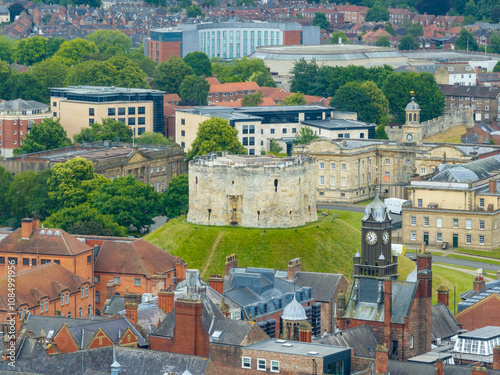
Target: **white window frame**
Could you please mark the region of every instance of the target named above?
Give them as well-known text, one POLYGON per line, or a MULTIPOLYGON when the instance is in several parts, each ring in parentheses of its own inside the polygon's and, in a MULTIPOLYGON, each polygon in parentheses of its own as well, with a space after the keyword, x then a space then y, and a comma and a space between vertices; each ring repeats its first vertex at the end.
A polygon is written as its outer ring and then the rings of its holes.
POLYGON ((330 168, 331 170, 335 170, 336 168, 336 163, 335 162, 331 162, 330 164, 330 168))
POLYGON ((436 226, 437 228, 441 228, 442 226, 442 218, 436 218, 436 226))
POLYGON ((485 204, 484 199, 485 198, 479 198, 479 206, 480 208, 484 208, 484 202, 485 204))
POLYGON ((319 162, 319 169, 325 169, 325 163, 323 162, 319 162))
POLYGON ((336 177, 334 176, 330 176, 330 186, 336 186, 336 177))
POLYGON ((484 246, 485 242, 485 236, 483 235, 479 235, 478 238, 478 244, 484 246))
POLYGON ((411 226, 416 226, 416 218, 415 216, 411 216, 410 220, 411 224, 411 226))
POLYGON ((276 360, 271 360, 270 363, 270 372, 280 373, 280 362, 276 360), (275 367, 277 367, 277 369, 272 369, 275 367))
POLYGON ((390 158, 386 158, 385 161, 385 165, 390 165, 390 158))
POLYGON ((347 181, 345 176, 341 177, 341 185, 342 187, 346 187, 347 185, 347 181))
POLYGON ((266 359, 258 358, 257 361, 257 370, 262 371, 267 371, 267 363, 266 359), (264 368, 261 368, 262 361, 261 363, 262 360, 263 362, 264 368))
POLYGON ((442 234, 441 232, 437 232, 436 235, 436 242, 442 242, 442 234))
POLYGON ((320 176, 319 183, 319 185, 324 186, 325 184, 325 176, 320 176))
POLYGON ((341 170, 346 170, 346 163, 341 163, 341 170))
POLYGON ((459 220, 460 219, 456 218, 451 219, 453 220, 453 228, 458 228, 459 226, 459 220))
POLYGON ((471 236, 472 235, 468 234, 466 236, 466 244, 471 244, 471 236))
POLYGON ((134 278, 134 286, 141 286, 142 282, 141 278, 134 278))
POLYGON ((249 357, 242 357, 242 368, 251 368, 251 358, 249 357), (245 360, 248 360, 248 363, 245 363, 245 360))
POLYGON ((429 217, 424 217, 423 220, 423 226, 428 227, 429 225, 429 217))
POLYGON ((410 234, 410 240, 412 241, 416 241, 416 231, 411 231, 410 234))
POLYGON ((424 175, 425 175, 426 171, 426 168, 425 167, 421 167, 421 174, 424 175))
POLYGON ((470 219, 466 219, 466 229, 471 229, 472 227, 472 220, 470 219))
POLYGON ((483 220, 479 220, 479 230, 483 230, 484 232, 485 228, 485 221, 483 220))

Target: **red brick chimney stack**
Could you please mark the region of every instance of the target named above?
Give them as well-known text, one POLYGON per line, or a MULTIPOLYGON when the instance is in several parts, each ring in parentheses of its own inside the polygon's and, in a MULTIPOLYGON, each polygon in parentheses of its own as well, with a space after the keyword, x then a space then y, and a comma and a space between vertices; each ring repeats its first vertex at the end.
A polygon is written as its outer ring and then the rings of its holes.
POLYGON ((386 277, 384 280, 384 344, 390 347, 391 341, 391 327, 390 327, 392 315, 392 281, 390 277, 386 277))
POLYGON ((212 274, 209 279, 209 286, 220 294, 223 294, 223 279, 220 275, 216 274, 212 274))
POLYGON ((486 375, 487 371, 488 370, 484 367, 481 367, 476 366, 472 367, 471 375, 486 375))
POLYGON ((175 324, 174 333, 176 352, 182 354, 194 355, 208 357, 209 353, 209 338, 203 328, 202 318, 203 308, 203 304, 199 298, 183 298, 176 301, 175 312, 175 324))
POLYGON ((489 182, 489 193, 496 193, 497 191, 497 182, 496 180, 492 180, 490 181, 489 182))
POLYGON ((175 305, 174 293, 175 292, 166 290, 163 290, 158 293, 158 307, 163 310, 166 314, 168 314, 173 310, 175 305))
POLYGON ((473 283, 473 290, 476 292, 480 292, 485 289, 485 281, 483 276, 479 275, 478 277, 477 275, 473 283))
POLYGON ((301 323, 299 326, 299 341, 302 342, 306 342, 311 343, 312 341, 312 328, 310 324, 306 323, 301 323))
POLYGON ((133 325, 137 324, 137 313, 138 307, 137 303, 133 302, 127 302, 125 303, 126 317, 133 325))
POLYGON ((376 349, 376 374, 379 375, 388 374, 388 354, 389 350, 384 346, 380 345, 378 345, 376 349))
POLYGON ((235 254, 233 254, 229 256, 226 256, 225 269, 225 275, 227 276, 232 268, 236 268, 238 267, 237 262, 237 258, 235 254))
POLYGON ((106 299, 109 300, 115 295, 115 291, 116 283, 112 280, 106 284, 106 299))
POLYGON ((21 220, 21 239, 26 240, 30 238, 34 228, 34 223, 32 219, 30 218, 26 218, 21 220))
POLYGON ((443 359, 438 358, 436 361, 436 366, 437 370, 436 375, 443 375, 444 371, 444 364, 442 360, 443 359))
POLYGON ((178 283, 186 278, 186 269, 185 262, 181 260, 175 264, 176 278, 176 282, 178 283))
POLYGON ((449 295, 450 289, 444 286, 440 286, 437 290, 438 294, 438 303, 442 303, 447 307, 449 307, 449 295))
POLYGON ((500 370, 500 345, 499 347, 498 345, 494 347, 493 352, 493 361, 492 368, 495 370, 500 370))
POLYGON ((289 280, 293 280, 297 272, 301 272, 302 271, 302 267, 301 258, 297 258, 290 260, 288 264, 288 270, 287 268, 288 273, 287 278, 289 280))

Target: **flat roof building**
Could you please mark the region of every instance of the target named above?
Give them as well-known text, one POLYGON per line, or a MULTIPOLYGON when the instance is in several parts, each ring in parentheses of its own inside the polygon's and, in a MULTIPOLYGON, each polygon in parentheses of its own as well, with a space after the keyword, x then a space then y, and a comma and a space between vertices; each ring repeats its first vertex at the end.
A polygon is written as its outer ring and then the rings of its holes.
POLYGON ((71 138, 85 128, 94 123, 99 123, 106 118, 111 118, 123 122, 138 135, 147 132, 155 132, 164 133, 163 91, 148 89, 143 89, 102 86, 70 86, 66 88, 50 88, 52 116, 59 119, 61 124, 71 138))

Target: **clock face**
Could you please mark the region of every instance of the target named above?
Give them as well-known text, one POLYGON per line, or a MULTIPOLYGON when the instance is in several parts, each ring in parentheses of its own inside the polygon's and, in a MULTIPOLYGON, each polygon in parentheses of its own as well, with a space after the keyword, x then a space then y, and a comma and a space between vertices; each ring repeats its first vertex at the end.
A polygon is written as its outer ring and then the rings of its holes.
POLYGON ((388 244, 390 237, 388 232, 386 231, 385 230, 382 236, 383 242, 384 245, 388 244))
POLYGON ((375 232, 371 231, 366 234, 366 241, 369 245, 373 245, 377 243, 377 236, 375 232))
POLYGON ((413 135, 412 134, 408 134, 407 133, 406 138, 408 141, 412 141, 413 139, 413 135))

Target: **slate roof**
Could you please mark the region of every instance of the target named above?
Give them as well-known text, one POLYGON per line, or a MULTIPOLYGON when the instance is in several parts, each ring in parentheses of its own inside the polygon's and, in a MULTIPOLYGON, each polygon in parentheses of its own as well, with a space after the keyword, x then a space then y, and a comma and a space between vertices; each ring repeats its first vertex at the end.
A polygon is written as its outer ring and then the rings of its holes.
MULTIPOLYGON (((16 367, 12 369, 6 362, 0 362, 0 374, 11 369, 18 373, 23 372, 32 374, 55 375, 81 374, 86 375, 110 375, 110 367, 113 362, 113 347, 107 347, 98 349, 86 350, 64 354, 53 355, 49 356, 44 350, 31 350, 27 358, 22 350, 16 361, 16 367)), ((204 375, 209 361, 202 357, 157 351, 122 347, 115 347, 116 361, 121 365, 122 375, 162 374, 172 372, 176 375, 180 375, 187 369, 194 375, 204 375)), ((40 344, 32 339, 26 339, 35 343, 29 344, 25 341, 24 345, 40 348, 40 344)))
POLYGON ((318 302, 330 302, 336 290, 341 279, 344 278, 343 274, 322 273, 314 272, 305 272, 301 271, 296 273, 293 282, 296 286, 303 287, 311 287, 312 300, 313 299, 318 302))
POLYGON ((163 274, 175 268, 175 264, 182 259, 172 255, 165 251, 142 239, 138 239, 133 241, 104 241, 101 247, 95 262, 95 273, 102 273, 131 274, 140 275, 144 275, 148 278, 155 274, 163 274))
POLYGON ((79 240, 75 237, 64 231, 59 229, 39 228, 35 228, 29 239, 25 240, 21 238, 21 228, 19 228, 10 235, 0 240, 0 253, 11 253, 15 252, 23 254, 53 255, 60 256, 69 256, 81 254, 92 250, 92 248, 79 240))
POLYGON ((5 101, 0 102, 0 111, 11 111, 34 110, 39 109, 42 110, 47 110, 51 107, 44 103, 39 102, 32 100, 15 99, 17 100, 5 101))
POLYGON ((484 98, 488 98, 493 99, 497 98, 500 94, 500 89, 493 87, 472 86, 452 85, 448 85, 438 84, 440 89, 445 96, 456 96, 484 98))
POLYGON ((489 282, 485 283, 485 289, 479 292, 472 290, 462 293, 460 297, 465 301, 457 303, 457 309, 458 313, 465 309, 486 298, 493 294, 500 296, 500 280, 496 280, 489 282))
POLYGON ((46 335, 48 335, 50 331, 54 331, 55 335, 65 322, 68 327, 73 327, 88 324, 92 324, 96 322, 96 320, 106 320, 106 317, 99 317, 84 319, 71 318, 60 316, 45 316, 35 315, 29 314, 25 321, 25 327, 27 331, 31 331, 35 337, 40 337, 41 330, 43 329, 46 335))
POLYGON ((448 164, 442 166, 441 171, 435 176, 430 181, 459 182, 469 183, 485 179, 491 177, 492 174, 500 169, 500 155, 495 155, 490 157, 473 161, 468 163, 457 166, 458 165, 448 164))
POLYGON ((354 349, 354 356, 360 357, 375 358, 375 353, 378 343, 372 332, 370 330, 367 325, 364 325, 347 329, 336 333, 332 335, 328 335, 312 341, 316 344, 332 345, 335 346, 349 347, 354 349))
MULTIPOLYGON (((378 294, 378 279, 359 278, 359 289, 358 302, 355 304, 352 298, 355 292, 353 289, 344 317, 353 319, 362 320, 384 322, 384 302, 377 304, 378 294)), ((404 318, 410 315, 412 305, 414 301, 418 283, 399 281, 392 281, 392 312, 391 323, 404 324, 404 318)))
POLYGON ((456 320, 453 316, 448 308, 444 304, 440 303, 432 306, 432 336, 433 340, 440 339, 447 339, 458 334, 461 330, 456 320))
MULTIPOLYGON (((388 370, 391 375, 432 375, 437 374, 437 370, 436 366, 432 365, 427 365, 419 363, 397 361, 393 360, 388 360, 388 370)), ((470 368, 469 373, 470 375, 470 368)))

